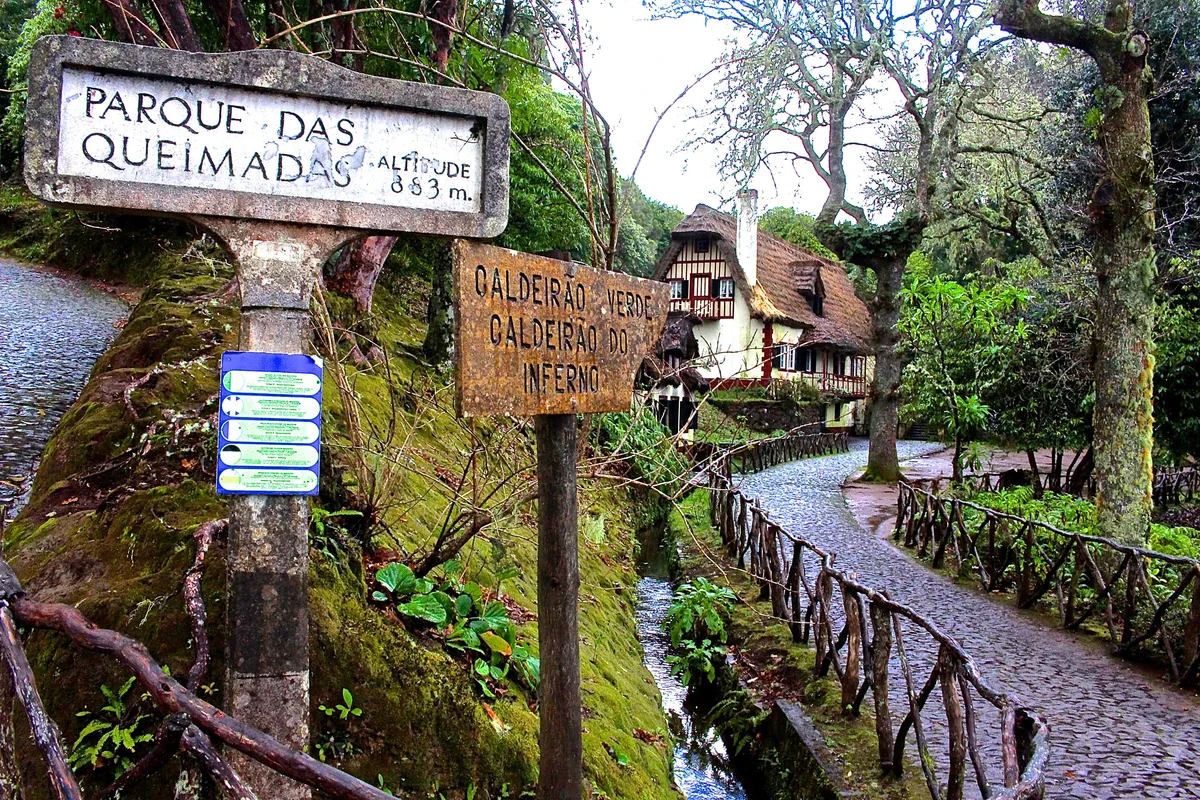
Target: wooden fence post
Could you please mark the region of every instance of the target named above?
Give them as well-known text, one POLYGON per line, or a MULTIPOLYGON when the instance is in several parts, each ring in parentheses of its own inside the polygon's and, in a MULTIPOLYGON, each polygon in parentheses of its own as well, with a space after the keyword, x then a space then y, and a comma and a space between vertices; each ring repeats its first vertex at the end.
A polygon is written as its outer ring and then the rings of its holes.
POLYGON ((893 772, 893 757, 894 739, 889 701, 889 669, 892 645, 891 620, 891 613, 885 606, 873 601, 870 606, 870 612, 873 632, 872 647, 872 692, 874 701, 875 721, 879 758, 882 773, 886 775, 893 772))

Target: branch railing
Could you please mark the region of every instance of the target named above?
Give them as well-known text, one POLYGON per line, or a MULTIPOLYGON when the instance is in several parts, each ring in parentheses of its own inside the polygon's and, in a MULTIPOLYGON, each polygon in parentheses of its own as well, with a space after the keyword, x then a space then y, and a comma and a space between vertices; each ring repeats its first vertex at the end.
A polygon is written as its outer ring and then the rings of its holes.
POLYGON ((1166 468, 1156 470, 1153 479, 1153 496, 1155 504, 1162 506, 1175 505, 1194 502, 1197 495, 1200 491, 1200 470, 1193 466, 1189 466, 1180 469, 1166 468))
POLYGON ((1200 674, 1200 561, 1128 545, 1102 537, 1062 529, 1048 523, 1006 513, 955 497, 935 494, 902 482, 899 486, 895 538, 938 569, 952 565, 961 573, 971 573, 986 592, 1015 591, 1017 606, 1028 609, 1045 602, 1054 605, 1063 629, 1077 630, 1090 621, 1098 621, 1110 637, 1115 655, 1135 657, 1150 649, 1165 662, 1173 680, 1185 687, 1195 685, 1200 674))
MULTIPOLYGON (((981 492, 998 492, 1017 486, 1032 486, 1028 473, 1022 469, 1006 472, 993 472, 973 473, 964 475, 960 484, 974 491, 981 492), (1013 480, 1014 474, 1021 474, 1021 479, 1013 480)), ((1036 476, 1038 490, 1049 492, 1068 493, 1074 477, 1070 471, 1059 473, 1039 471, 1036 476)), ((1095 485, 1094 477, 1087 477, 1078 488, 1077 495, 1087 498, 1094 497, 1095 485)), ((934 481, 929 484, 936 493, 940 481, 934 481)))
POLYGON ((730 464, 735 473, 750 474, 802 458, 848 452, 849 448, 849 433, 845 431, 830 431, 808 432, 800 430, 775 437, 734 444, 695 443, 689 447, 689 456, 696 465, 730 464))
MULTIPOLYGON (((1152 483, 1153 500, 1156 505, 1165 506, 1195 502, 1200 493, 1200 470, 1193 466, 1181 468, 1156 468, 1152 483)), ((1061 473, 1041 471, 1036 476, 1039 490, 1053 492, 1076 493, 1085 498, 1092 498, 1095 494, 1095 476, 1090 476, 1073 492, 1070 488, 1074 482, 1071 470, 1065 470, 1061 473)), ((1031 485, 1027 479, 1012 481, 1012 472, 986 472, 966 475, 960 484, 975 492, 998 492, 1013 486, 1031 485)), ((933 490, 937 492, 937 485, 932 485, 933 490)))
POLYGON ((207 618, 200 595, 200 578, 213 537, 226 529, 226 521, 220 520, 200 525, 193 534, 197 546, 194 564, 185 577, 184 590, 197 655, 185 686, 168 674, 141 643, 121 633, 96 627, 75 606, 38 602, 28 598, 7 562, 0 557, 0 655, 12 676, 15 693, 26 712, 35 746, 43 756, 53 797, 57 800, 82 800, 81 790, 67 761, 57 727, 45 711, 17 627, 58 631, 79 648, 109 657, 125 666, 135 677, 150 699, 166 714, 156 734, 154 748, 111 786, 99 793, 100 798, 115 797, 163 767, 176 752, 186 752, 211 777, 225 800, 259 800, 212 744, 216 740, 283 775, 307 785, 336 800, 390 800, 392 795, 286 745, 202 700, 195 693, 208 668, 207 618))
POLYGON ((1044 791, 1044 771, 1049 752, 1047 724, 1040 715, 1011 694, 996 690, 984 679, 970 655, 932 621, 890 596, 858 581, 853 574, 835 568, 835 555, 774 523, 756 501, 746 497, 733 485, 733 459, 722 459, 708 471, 710 517, 730 557, 759 584, 762 599, 770 601, 773 616, 788 622, 795 641, 814 644, 817 678, 833 672, 841 688, 842 707, 848 715, 858 715, 869 691, 873 701, 879 766, 884 775, 902 775, 910 732, 915 739, 919 761, 931 800, 962 800, 969 770, 982 798, 1004 800, 1042 798, 1044 791), (999 760, 984 739, 980 710, 988 706, 999 716, 999 760), (931 736, 933 726, 945 731, 947 748, 941 763, 932 755, 931 736), (938 687, 945 723, 922 715, 938 687), (917 680, 924 668, 930 670, 922 683, 917 680))

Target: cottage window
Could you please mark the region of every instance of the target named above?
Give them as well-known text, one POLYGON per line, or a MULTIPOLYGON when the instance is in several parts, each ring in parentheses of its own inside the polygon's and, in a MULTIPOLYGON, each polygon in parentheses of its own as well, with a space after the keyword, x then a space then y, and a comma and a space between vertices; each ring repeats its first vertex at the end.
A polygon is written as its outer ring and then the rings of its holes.
POLYGON ((710 249, 710 242, 709 238, 706 237, 702 238, 698 238, 694 240, 694 251, 699 254, 708 253, 710 249))
POLYGON ((782 371, 796 371, 796 360, 798 348, 794 345, 790 344, 780 344, 775 346, 773 362, 775 369, 782 371))
POLYGON ((800 351, 799 364, 799 370, 805 372, 816 372, 816 352, 811 348, 806 348, 800 351))
POLYGON ((687 287, 687 282, 684 280, 670 280, 670 300, 685 300, 688 298, 687 287))
POLYGON ((811 311, 818 317, 824 317, 823 297, 816 294, 810 294, 805 296, 811 311))
POLYGON ((713 296, 718 299, 733 299, 734 295, 734 282, 732 278, 721 278, 714 281, 713 296))

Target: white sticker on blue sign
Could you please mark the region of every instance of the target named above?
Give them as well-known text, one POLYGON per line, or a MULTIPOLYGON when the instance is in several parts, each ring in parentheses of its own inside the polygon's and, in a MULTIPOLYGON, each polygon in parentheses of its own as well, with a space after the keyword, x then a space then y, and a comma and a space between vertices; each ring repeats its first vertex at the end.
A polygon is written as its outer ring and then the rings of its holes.
POLYGON ((317 495, 319 483, 322 367, 320 359, 305 355, 247 352, 226 352, 222 359, 219 416, 217 494, 317 495))

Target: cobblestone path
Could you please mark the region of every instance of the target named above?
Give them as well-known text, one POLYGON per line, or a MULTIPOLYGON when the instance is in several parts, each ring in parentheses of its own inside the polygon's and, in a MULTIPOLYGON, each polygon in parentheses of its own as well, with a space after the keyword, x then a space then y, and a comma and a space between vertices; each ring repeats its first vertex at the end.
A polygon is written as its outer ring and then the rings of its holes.
MULTIPOLYGON (((1049 721, 1052 756, 1047 772, 1047 797, 1104 800, 1111 798, 1200 798, 1200 699, 1176 690, 1148 673, 1108 655, 1105 648, 1093 640, 1056 629, 1042 619, 987 597, 971 587, 959 586, 889 544, 866 533, 851 516, 841 495, 840 482, 866 462, 866 441, 852 440, 851 453, 792 462, 743 479, 741 489, 747 496, 756 497, 777 523, 837 553, 839 568, 854 571, 863 582, 887 590, 957 638, 977 662, 985 678, 996 688, 1011 691, 1041 711, 1049 721)), ((938 750, 946 748, 937 720, 944 712, 934 696, 922 717, 931 716, 938 750)), ((901 442, 901 458, 913 457, 939 447, 919 442, 901 442)), ((981 733, 990 740, 998 737, 997 715, 981 715, 981 733)), ((921 681, 929 672, 933 653, 921 651, 913 672, 921 681)), ((988 746, 989 761, 998 762, 998 751, 988 746)))

